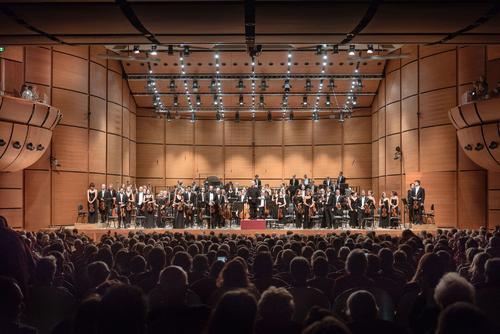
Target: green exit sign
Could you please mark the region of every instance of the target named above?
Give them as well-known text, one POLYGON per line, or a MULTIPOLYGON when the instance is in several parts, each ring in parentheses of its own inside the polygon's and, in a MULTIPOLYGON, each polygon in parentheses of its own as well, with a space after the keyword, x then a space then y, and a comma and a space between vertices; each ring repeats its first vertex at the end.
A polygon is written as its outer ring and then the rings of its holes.
POLYGON ((5 47, 0 47, 0 53, 5 51, 5 47))

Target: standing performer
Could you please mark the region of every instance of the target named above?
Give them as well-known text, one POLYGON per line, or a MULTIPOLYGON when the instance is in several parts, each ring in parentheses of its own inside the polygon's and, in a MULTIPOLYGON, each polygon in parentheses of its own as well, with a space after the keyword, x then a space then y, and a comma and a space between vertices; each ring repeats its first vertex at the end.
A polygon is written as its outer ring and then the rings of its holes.
POLYGON ((295 210, 295 214, 296 228, 302 228, 303 226, 303 218, 305 209, 304 206, 303 200, 302 193, 300 189, 297 189, 294 197, 293 198, 293 202, 295 210))
POLYGON ((303 199, 304 207, 304 214, 303 212, 304 217, 304 221, 303 226, 304 224, 304 229, 310 229, 312 228, 311 215, 313 209, 314 211, 314 206, 315 204, 313 200, 312 193, 310 189, 307 189, 305 195, 303 199))
POLYGON ((323 184, 324 188, 331 188, 335 185, 333 185, 333 182, 330 177, 331 176, 327 176, 325 180, 324 179, 323 184))
POLYGON ((126 195, 123 187, 121 187, 118 194, 117 195, 116 205, 116 209, 118 220, 118 225, 119 229, 123 224, 123 228, 127 228, 126 221, 126 204, 128 201, 128 199, 126 195))
POLYGON ((414 183, 412 183, 411 182, 410 187, 407 192, 407 206, 409 218, 409 221, 413 223, 413 197, 414 183))
POLYGON ((260 194, 258 201, 258 218, 262 218, 260 219, 266 218, 265 215, 266 201, 267 193, 264 191, 263 190, 260 194))
POLYGON ((344 177, 342 170, 341 172, 340 170, 337 180, 337 188, 340 189, 341 194, 344 195, 345 195, 346 181, 345 175, 344 177))
POLYGON ((334 202, 334 209, 333 226, 334 228, 338 228, 338 222, 336 218, 335 220, 335 216, 340 217, 338 216, 342 216, 342 212, 343 208, 344 200, 343 196, 341 194, 340 189, 336 189, 335 191, 334 202))
POLYGON ((334 201, 334 197, 332 193, 332 188, 328 187, 326 190, 325 206, 323 207, 325 208, 324 213, 324 227, 327 228, 331 229, 333 225, 333 217, 334 201))
POLYGON ((297 179, 295 173, 289 181, 289 189, 291 194, 295 194, 297 189, 298 189, 299 185, 299 180, 297 179))
POLYGON ((199 192, 197 196, 196 203, 198 221, 201 227, 202 225, 203 227, 203 218, 206 214, 207 204, 207 199, 206 201, 207 196, 206 191, 204 187, 201 187, 199 192))
POLYGON ((210 217, 209 228, 211 228, 212 229, 216 227, 219 213, 217 199, 217 195, 212 185, 210 185, 206 199, 206 203, 209 211, 210 217))
POLYGON ((277 218, 280 223, 282 222, 286 215, 286 212, 287 202, 285 193, 283 189, 281 189, 276 200, 277 212, 277 218))
POLYGON ((379 223, 379 227, 384 228, 390 227, 389 226, 390 207, 389 209, 390 203, 389 198, 387 197, 385 192, 382 192, 381 195, 379 202, 379 216, 380 214, 379 223))
POLYGON ((414 182, 415 186, 413 190, 412 198, 413 198, 412 206, 413 208, 413 214, 414 222, 418 224, 422 224, 423 223, 422 218, 422 214, 424 209, 425 195, 425 189, 420 186, 420 180, 415 180, 414 182))
POLYGON ((101 223, 103 224, 107 223, 108 217, 108 213, 106 209, 106 200, 108 196, 108 193, 105 184, 101 184, 101 189, 98 194, 99 206, 99 211, 101 219, 101 223))
POLYGON ((219 229, 225 226, 225 222, 224 215, 223 215, 226 203, 226 198, 223 189, 217 188, 216 192, 217 194, 217 198, 216 202, 218 203, 218 208, 216 218, 216 225, 219 229))
MULTIPOLYGON (((392 191, 391 193, 390 204, 390 216, 391 218, 398 217, 399 215, 399 200, 398 195, 396 191, 392 191)), ((397 220, 395 219, 390 220, 390 221, 392 225, 391 228, 397 228, 397 220)))
POLYGON ((259 177, 259 175, 255 175, 255 177, 253 181, 259 189, 260 187, 261 189, 261 181, 259 177))
POLYGON ((252 219, 256 219, 257 215, 257 208, 260 195, 260 191, 257 185, 253 180, 250 187, 247 192, 247 197, 250 208, 250 218, 252 219))
POLYGON ((360 228, 364 227, 364 218, 368 217, 370 213, 370 205, 369 200, 366 194, 365 190, 361 190, 361 196, 358 201, 359 205, 357 209, 358 209, 358 225, 360 228))
POLYGON ((96 188, 95 187, 94 183, 90 183, 89 188, 87 191, 88 213, 88 223, 91 224, 95 224, 97 221, 98 197, 98 193, 96 188))
POLYGON ((176 191, 176 195, 175 195, 173 203, 173 207, 175 210, 175 218, 173 226, 174 229, 181 229, 185 227, 184 219, 185 217, 185 202, 184 200, 185 198, 183 194, 182 188, 178 188, 176 191))
POLYGON ((185 225, 189 227, 193 227, 193 218, 194 204, 196 196, 193 192, 191 186, 188 186, 186 190, 183 195, 184 196, 185 206, 185 225))
POLYGON ((358 227, 358 207, 361 206, 359 197, 358 196, 357 192, 353 191, 351 194, 348 201, 349 205, 350 226, 351 227, 358 227))
POLYGON ((146 190, 146 194, 144 195, 145 213, 146 220, 145 221, 145 227, 148 228, 154 228, 155 226, 155 200, 150 188, 148 187, 146 190))
POLYGON ((307 174, 304 174, 303 182, 302 182, 305 188, 309 188, 311 184, 311 180, 308 178, 307 174))
POLYGON ((133 205, 135 201, 133 190, 131 185, 128 185, 125 193, 127 197, 126 209, 125 214, 125 223, 129 226, 131 225, 131 221, 133 208, 133 205))

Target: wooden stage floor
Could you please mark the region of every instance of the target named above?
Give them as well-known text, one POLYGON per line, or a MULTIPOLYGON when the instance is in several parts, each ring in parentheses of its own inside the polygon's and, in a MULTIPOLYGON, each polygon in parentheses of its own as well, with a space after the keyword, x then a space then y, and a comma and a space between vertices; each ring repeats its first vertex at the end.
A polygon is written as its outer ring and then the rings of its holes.
MULTIPOLYGON (((343 232, 350 231, 350 233, 360 233, 365 234, 368 232, 374 232, 379 235, 383 235, 400 236, 403 230, 401 229, 385 229, 381 228, 369 229, 263 229, 249 229, 243 230, 239 228, 223 229, 206 229, 190 228, 182 229, 160 228, 147 229, 141 228, 111 228, 97 224, 93 225, 85 224, 78 224, 74 226, 65 226, 69 229, 75 228, 95 240, 100 239, 103 235, 108 233, 126 235, 130 232, 159 233, 169 232, 176 233, 181 233, 188 232, 196 235, 203 234, 209 234, 213 232, 216 234, 227 234, 250 235, 262 234, 275 235, 281 235, 290 233, 308 235, 325 235, 334 233, 339 234, 343 232)), ((435 233, 437 228, 434 224, 427 224, 423 225, 415 225, 410 229, 417 234, 422 231, 426 231, 431 233, 435 233)))

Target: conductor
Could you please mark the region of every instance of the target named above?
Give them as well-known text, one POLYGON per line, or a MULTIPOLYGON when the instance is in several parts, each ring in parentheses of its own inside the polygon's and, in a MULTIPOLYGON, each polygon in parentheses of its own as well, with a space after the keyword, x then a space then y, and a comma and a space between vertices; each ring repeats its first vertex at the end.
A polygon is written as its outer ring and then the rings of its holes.
POLYGON ((251 186, 248 190, 247 193, 248 201, 250 208, 250 218, 252 219, 256 219, 257 215, 257 210, 258 202, 260 195, 260 191, 257 184, 253 181, 251 182, 251 186))

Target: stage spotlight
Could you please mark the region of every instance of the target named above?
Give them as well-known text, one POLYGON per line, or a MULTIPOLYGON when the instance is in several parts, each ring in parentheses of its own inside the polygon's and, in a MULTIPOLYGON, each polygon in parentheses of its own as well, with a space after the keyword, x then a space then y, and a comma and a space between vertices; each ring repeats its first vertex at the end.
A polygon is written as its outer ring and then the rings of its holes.
POLYGON ((352 104, 355 105, 357 104, 357 98, 358 97, 354 96, 352 98, 352 104))
POLYGON ((357 79, 357 86, 358 88, 362 88, 363 87, 362 80, 361 79, 357 79))
POLYGON ((268 111, 267 116, 267 121, 271 122, 272 120, 272 115, 271 111, 268 111))
POLYGON ((261 84, 260 82, 260 87, 261 91, 264 91, 269 87, 265 79, 262 79, 261 84))
POLYGON ((400 160, 402 155, 402 151, 400 146, 397 146, 395 149, 394 158, 392 159, 396 160, 400 160))
POLYGON ((191 121, 190 119, 191 123, 194 123, 196 120, 196 116, 195 112, 192 112, 191 115, 191 121))
POLYGON ((152 45, 151 48, 150 53, 148 53, 152 56, 157 56, 158 52, 157 54, 157 47, 156 45, 152 45))
POLYGON ((350 46, 349 44, 349 48, 348 55, 350 56, 354 56, 355 54, 355 45, 351 44, 350 46))
POLYGON ((367 53, 369 54, 373 54, 374 51, 373 46, 374 45, 368 44, 367 49, 367 53))
POLYGON ((173 55, 173 45, 168 45, 168 49, 167 51, 168 55, 173 55))
POLYGON ((139 54, 140 52, 139 46, 138 45, 134 45, 133 48, 133 53, 135 54, 139 54))
POLYGON ((334 46, 333 44, 333 54, 338 54, 339 52, 339 46, 335 44, 334 46))
POLYGON ((334 90, 335 86, 335 81, 332 77, 330 80, 329 78, 329 82, 327 87, 331 90, 334 90))
POLYGON ((171 115, 170 111, 167 111, 166 118, 169 123, 171 120, 171 115))
POLYGON ((265 105, 265 99, 264 95, 261 94, 259 97, 259 105, 260 107, 264 107, 265 105))
POLYGON ((171 91, 175 91, 176 87, 175 79, 174 81, 173 78, 171 81, 170 79, 169 88, 171 91))
POLYGON ((200 95, 197 95, 196 98, 196 105, 199 106, 201 105, 201 99, 200 95))
POLYGON ((244 99, 243 95, 240 95, 239 98, 239 104, 240 106, 244 106, 244 99))
POLYGON ((199 89, 199 85, 197 80, 193 80, 192 88, 193 92, 198 92, 199 89))
POLYGON ((314 110, 312 114, 312 120, 316 122, 319 121, 319 116, 317 110, 314 110))
POLYGON ((218 105, 218 96, 216 95, 214 95, 213 102, 214 105, 218 105))
POLYGON ((305 89, 307 92, 311 91, 312 87, 312 83, 310 79, 307 79, 305 85, 305 89))
POLYGON ((242 79, 239 79, 238 83, 236 87, 237 88, 241 91, 242 90, 245 88, 244 83, 242 79))
POLYGON ((177 95, 174 95, 173 101, 173 105, 176 107, 177 107, 179 106, 178 97, 177 95))
POLYGON ((185 56, 189 56, 190 52, 190 50, 189 46, 184 46, 183 49, 183 55, 185 56))
POLYGON ((291 89, 291 87, 289 79, 285 79, 283 87, 285 92, 285 93, 289 93, 291 89))
POLYGON ((325 103, 327 107, 330 107, 331 104, 330 97, 328 94, 326 97, 326 101, 325 103))
POLYGON ((235 116, 235 122, 240 122, 240 115, 239 111, 236 111, 235 116))
POLYGON ((289 115, 289 119, 288 117, 289 121, 292 121, 294 118, 294 114, 292 110, 290 110, 289 115))
POLYGON ((308 100, 307 95, 304 95, 303 98, 303 103, 302 103, 305 108, 308 104, 308 100))

